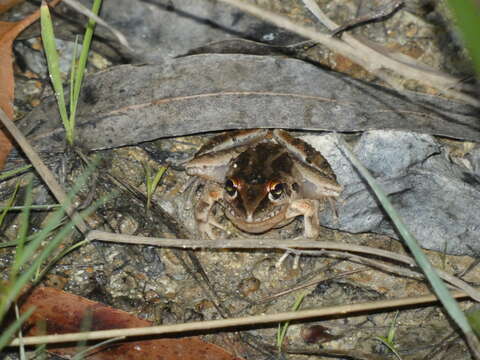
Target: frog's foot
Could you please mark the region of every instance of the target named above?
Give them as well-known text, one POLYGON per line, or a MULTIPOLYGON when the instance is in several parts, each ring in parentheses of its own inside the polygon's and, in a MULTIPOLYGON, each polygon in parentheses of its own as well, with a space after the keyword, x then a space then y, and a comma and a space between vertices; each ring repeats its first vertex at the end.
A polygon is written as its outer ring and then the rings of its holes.
POLYGON ((323 208, 320 200, 310 199, 302 199, 293 201, 288 210, 286 216, 288 218, 297 217, 295 216, 303 215, 304 219, 304 232, 303 237, 310 240, 314 240, 318 237, 319 233, 319 213, 323 208))
POLYGON ((213 230, 212 225, 223 230, 225 229, 213 219, 212 208, 217 201, 221 198, 222 190, 218 185, 210 184, 204 190, 201 197, 195 207, 194 215, 198 230, 202 238, 213 239, 217 238, 213 230))
POLYGON ((212 224, 211 222, 197 222, 197 229, 201 239, 207 239, 214 240, 218 238, 218 235, 215 233, 214 228, 217 227, 216 224, 212 224))
MULTIPOLYGON (((304 232, 303 236, 298 236, 293 240, 315 240, 319 235, 319 213, 323 208, 323 202, 316 199, 300 199, 292 202, 289 207, 286 214, 286 218, 292 218, 301 215, 304 217, 304 232)), ((293 267, 294 269, 298 268, 300 253, 292 249, 288 249, 276 264, 276 268, 280 266, 289 254, 294 254, 295 257, 293 267)))

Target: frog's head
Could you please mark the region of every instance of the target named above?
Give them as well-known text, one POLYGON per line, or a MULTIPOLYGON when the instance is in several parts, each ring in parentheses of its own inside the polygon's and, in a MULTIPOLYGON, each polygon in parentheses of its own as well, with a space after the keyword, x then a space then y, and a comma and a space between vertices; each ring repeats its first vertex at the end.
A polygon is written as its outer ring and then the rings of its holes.
POLYGON ((286 219, 286 213, 291 200, 295 197, 299 185, 292 181, 293 162, 286 152, 284 148, 276 144, 265 142, 245 151, 231 161, 226 175, 223 198, 227 217, 241 230, 252 233, 261 233, 269 230, 282 222, 286 219))

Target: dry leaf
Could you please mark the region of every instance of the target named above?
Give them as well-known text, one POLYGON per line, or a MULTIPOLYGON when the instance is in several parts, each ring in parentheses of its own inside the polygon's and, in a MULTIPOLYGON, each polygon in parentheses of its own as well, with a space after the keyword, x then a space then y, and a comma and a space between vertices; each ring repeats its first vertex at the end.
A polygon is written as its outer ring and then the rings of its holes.
MULTIPOLYGON (((103 330, 152 326, 150 322, 138 318, 123 311, 54 288, 40 287, 33 291, 21 308, 22 312, 34 305, 36 310, 24 326, 29 329, 25 335, 31 336, 38 335, 45 335, 41 329, 46 329, 47 334, 62 334, 82 331, 82 322, 86 317, 90 317, 90 330, 103 330)), ((159 358, 166 360, 242 360, 216 345, 205 342, 198 337, 189 337, 187 338, 174 338, 111 343, 89 355, 87 359, 94 360, 150 359, 159 358)), ((47 350, 52 353, 63 356, 71 356, 79 351, 77 347, 60 348, 56 346, 47 350)))
MULTIPOLYGON (((11 120, 14 116, 13 104, 14 94, 13 58, 12 45, 16 37, 27 27, 39 18, 39 9, 19 22, 0 22, 0 82, 1 86, 0 91, 0 107, 11 120)), ((6 159, 12 147, 12 141, 7 133, 0 126, 0 170, 4 166, 6 159)), ((0 4, 0 10, 6 10, 19 1, 9 1, 0 4)), ((49 5, 54 6, 61 0, 55 0, 49 5)))

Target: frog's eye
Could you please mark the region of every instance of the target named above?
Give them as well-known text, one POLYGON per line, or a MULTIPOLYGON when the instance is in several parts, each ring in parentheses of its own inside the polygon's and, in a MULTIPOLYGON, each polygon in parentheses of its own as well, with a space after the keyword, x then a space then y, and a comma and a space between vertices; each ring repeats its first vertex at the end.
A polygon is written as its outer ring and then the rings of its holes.
POLYGON ((269 193, 271 197, 273 200, 277 200, 283 194, 285 190, 285 184, 281 183, 278 183, 270 187, 269 193))
POLYGON ((227 179, 226 183, 224 188, 228 195, 232 197, 236 196, 237 192, 237 186, 231 179, 227 179))

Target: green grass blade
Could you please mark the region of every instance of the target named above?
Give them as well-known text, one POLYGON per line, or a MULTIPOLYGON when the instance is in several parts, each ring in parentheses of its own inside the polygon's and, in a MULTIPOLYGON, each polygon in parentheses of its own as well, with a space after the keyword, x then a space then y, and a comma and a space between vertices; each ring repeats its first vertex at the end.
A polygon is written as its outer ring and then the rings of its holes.
MULTIPOLYGON (((282 346, 282 345, 287 332, 290 325, 290 321, 286 321, 282 326, 279 323, 279 327, 277 333, 277 347, 280 354, 282 346)), ((292 311, 297 311, 300 307, 306 295, 307 294, 302 294, 297 297, 295 302, 292 308, 292 311)))
POLYGON ((59 226, 57 225, 61 222, 65 215, 66 203, 61 208, 56 211, 45 226, 37 233, 32 237, 32 239, 17 260, 22 264, 29 260, 33 257, 35 253, 41 245, 44 240, 46 240, 53 230, 59 226))
MULTIPOLYGON (((38 232, 29 236, 25 241, 25 243, 28 243, 36 239, 40 236, 43 236, 43 238, 47 238, 53 230, 63 225, 63 218, 60 218, 60 221, 55 223, 51 222, 47 223, 48 228, 43 232, 47 235, 40 234, 40 232, 38 232)), ((0 249, 3 248, 15 246, 19 245, 17 240, 12 240, 14 241, 11 241, 0 243, 0 249)))
POLYGON ((32 196, 32 176, 30 176, 27 185, 25 199, 25 208, 22 212, 20 220, 20 224, 19 229, 17 236, 17 242, 18 242, 15 253, 15 257, 14 262, 11 268, 10 276, 9 281, 15 281, 17 274, 20 270, 24 263, 19 261, 23 254, 25 242, 27 238, 28 228, 29 225, 30 207, 33 201, 32 196))
MULTIPOLYGON (((61 252, 52 259, 42 270, 38 277, 41 279, 50 269, 53 265, 67 254, 76 249, 91 241, 85 239, 74 244, 61 252)), ((82 217, 84 218, 110 199, 116 195, 112 194, 107 195, 98 200, 87 209, 87 213, 81 213, 82 217)))
POLYGON ((475 70, 478 76, 480 74, 480 43, 478 40, 478 35, 480 31, 480 2, 477 0, 447 0, 448 5, 457 19, 457 27, 461 30, 465 44, 473 61, 475 70))
MULTIPOLYGON (((23 342, 23 333, 21 328, 20 328, 17 335, 20 341, 19 350, 20 359, 23 360, 27 360, 27 354, 26 356, 25 346, 23 342)), ((15 307, 15 310, 16 320, 20 320, 20 316, 19 311, 18 304, 15 304, 14 309, 15 307)))
POLYGON ((7 171, 4 171, 0 173, 0 181, 1 181, 10 177, 12 177, 21 173, 31 168, 33 166, 31 165, 27 165, 20 168, 7 171))
MULTIPOLYGON (((33 205, 29 206, 30 211, 31 210, 40 210, 49 211, 61 207, 61 205, 59 204, 46 204, 44 205, 33 205)), ((3 210, 8 209, 8 211, 20 211, 24 210, 27 206, 9 206, 11 207, 5 206, 0 206, 0 211, 5 211, 3 210)), ((0 223, 1 225, 1 220, 0 223)))
MULTIPOLYGON (((70 105, 70 121, 74 127, 75 122, 75 118, 77 107, 79 97, 82 84, 91 43, 95 27, 95 21, 89 18, 86 28, 82 45, 82 49, 80 55, 77 67, 75 73, 74 86, 71 90, 73 93, 72 101, 70 105)), ((95 0, 91 9, 94 14, 98 15, 101 6, 102 0, 95 0)))
MULTIPOLYGON (((58 247, 59 243, 55 236, 54 240, 49 241, 47 245, 28 267, 16 278, 14 282, 11 282, 8 289, 2 295, 0 306, 0 321, 1 323, 2 317, 22 290, 33 277, 34 272, 39 268, 35 266, 38 259, 43 259, 49 256, 54 249, 54 245, 58 247)), ((46 236, 37 236, 37 238, 30 243, 20 255, 18 259, 19 263, 25 263, 32 258, 35 252, 46 238, 46 236)), ((66 233, 65 228, 64 228, 58 233, 63 235, 66 233)), ((52 218, 53 222, 57 220, 52 218)), ((72 231, 74 230, 70 229, 68 230, 72 231)))
POLYGON ((64 226, 52 240, 48 241, 47 245, 38 255, 33 261, 28 268, 25 269, 25 270, 11 286, 10 290, 6 297, 7 304, 10 305, 16 298, 20 293, 24 287, 34 276, 34 275, 42 264, 60 244, 63 239, 71 234, 74 230, 74 224, 72 220, 66 225, 64 226))
MULTIPOLYGON (((75 220, 70 220, 57 234, 53 239, 49 241, 44 250, 44 251, 35 258, 31 266, 26 273, 21 275, 31 278, 33 274, 37 271, 50 254, 58 248, 62 240, 71 234, 75 229, 75 220), (28 275, 27 272, 31 272, 28 275)), ((101 202, 99 202, 91 206, 82 213, 82 219, 89 215, 94 211, 100 206, 101 202)), ((40 280, 37 277, 36 281, 40 280)), ((19 281, 21 278, 19 276, 19 281)))
POLYGON ((78 43, 78 34, 75 38, 74 47, 71 65, 70 70, 70 92, 69 90, 70 98, 70 116, 72 116, 72 105, 74 102, 74 93, 73 89, 75 88, 75 79, 77 59, 78 43))
POLYGON ((396 356, 398 360, 402 360, 401 356, 399 354, 395 348, 394 344, 384 337, 377 336, 372 339, 374 339, 379 341, 385 346, 396 356))
MULTIPOLYGON (((6 311, 17 297, 25 285, 32 279, 34 274, 45 260, 59 245, 61 241, 65 237, 74 231, 74 222, 72 220, 60 230, 53 239, 48 242, 46 246, 42 251, 25 270, 18 278, 15 282, 11 283, 10 288, 1 295, 0 302, 0 322, 6 311)), ((53 215, 49 222, 34 236, 32 240, 20 255, 18 261, 22 264, 31 259, 41 244, 59 224, 62 220, 66 210, 70 206, 71 200, 74 196, 85 183, 87 178, 96 166, 97 161, 93 161, 91 166, 83 173, 74 185, 68 195, 64 203, 53 215)))
POLYGON ((152 182, 152 195, 160 181, 167 169, 167 167, 163 166, 157 171, 157 172, 152 182))
POLYGON ((480 336, 480 309, 477 304, 473 306, 473 307, 468 310, 467 309, 466 315, 468 320, 474 331, 477 336, 480 336))
POLYGON ((0 215, 0 226, 1 226, 7 213, 11 210, 15 201, 16 195, 18 191, 20 183, 17 183, 14 191, 12 195, 8 201, 6 206, 2 209, 2 213, 0 215))
POLYGON ((415 239, 403 222, 385 193, 376 182, 369 172, 360 162, 350 150, 345 142, 341 141, 341 150, 355 167, 366 181, 375 194, 384 209, 392 221, 413 255, 418 264, 421 268, 442 304, 450 316, 462 330, 466 334, 471 334, 472 330, 465 315, 461 310, 458 305, 449 292, 445 285, 436 272, 426 257, 415 239))
POLYGON ((40 11, 41 21, 41 35, 46 57, 50 79, 52 83, 57 101, 59 110, 64 126, 66 130, 67 140, 70 144, 73 144, 73 138, 70 132, 70 128, 65 101, 62 81, 60 71, 59 58, 56 46, 55 37, 51 17, 47 3, 43 0, 40 11))
POLYGON ((96 159, 79 178, 74 185, 67 195, 67 197, 64 202, 59 209, 55 211, 51 219, 39 232, 34 235, 32 240, 29 245, 22 254, 21 261, 25 261, 31 258, 40 245, 42 241, 46 239, 53 230, 58 227, 62 220, 66 212, 66 210, 71 204, 71 200, 79 190, 86 182, 86 180, 90 175, 92 173, 98 162, 96 159))
POLYGON ((34 307, 30 308, 22 314, 21 314, 19 318, 6 329, 2 330, 0 334, 0 353, 4 347, 9 343, 15 334, 20 328, 24 321, 28 319, 31 315, 35 309, 33 308, 34 307))
POLYGON ((150 165, 146 162, 143 164, 145 175, 145 180, 146 190, 147 200, 146 207, 147 211, 150 209, 151 201, 153 193, 152 186, 151 169, 150 165))

